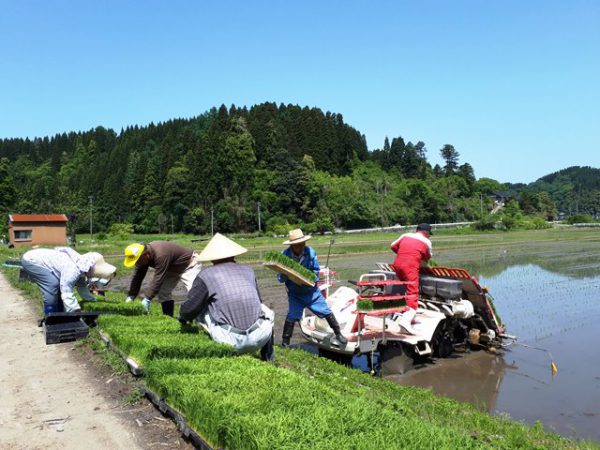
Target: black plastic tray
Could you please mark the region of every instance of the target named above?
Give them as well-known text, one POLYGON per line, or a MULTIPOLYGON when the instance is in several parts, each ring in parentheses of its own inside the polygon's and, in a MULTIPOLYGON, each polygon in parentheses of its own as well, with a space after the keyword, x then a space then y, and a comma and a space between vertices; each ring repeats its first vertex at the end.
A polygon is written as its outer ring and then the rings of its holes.
POLYGON ((82 318, 74 317, 62 317, 60 321, 58 317, 49 322, 47 317, 43 326, 47 345, 52 344, 73 341, 87 337, 89 333, 89 328, 82 318))

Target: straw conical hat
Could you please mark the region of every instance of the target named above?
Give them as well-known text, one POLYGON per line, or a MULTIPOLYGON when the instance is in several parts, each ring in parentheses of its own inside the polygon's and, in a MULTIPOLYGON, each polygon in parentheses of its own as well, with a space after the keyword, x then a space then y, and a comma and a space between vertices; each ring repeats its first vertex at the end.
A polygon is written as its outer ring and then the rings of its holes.
POLYGON ((197 258, 201 261, 212 261, 234 257, 247 252, 247 249, 241 246, 230 239, 219 233, 216 233, 197 258))
POLYGON ((283 242, 283 244, 286 245, 291 245, 301 243, 311 239, 312 235, 304 235, 303 231, 300 229, 296 229, 289 231, 288 238, 289 239, 283 242))

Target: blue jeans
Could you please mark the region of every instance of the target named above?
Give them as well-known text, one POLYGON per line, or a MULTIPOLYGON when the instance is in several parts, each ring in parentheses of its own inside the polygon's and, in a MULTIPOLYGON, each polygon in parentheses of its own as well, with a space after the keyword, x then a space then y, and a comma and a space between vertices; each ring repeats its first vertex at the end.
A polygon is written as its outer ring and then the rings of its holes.
POLYGON ((301 297, 288 296, 288 302, 289 308, 286 320, 294 322, 295 321, 301 320, 304 308, 308 308, 316 315, 321 318, 325 317, 333 313, 327 304, 326 300, 320 292, 316 291, 312 295, 301 297))
POLYGON ((25 260, 21 261, 23 269, 29 275, 30 279, 37 284, 42 293, 44 305, 44 314, 59 312, 63 312, 64 310, 62 301, 60 299, 60 281, 52 272, 45 268, 34 264, 25 260))

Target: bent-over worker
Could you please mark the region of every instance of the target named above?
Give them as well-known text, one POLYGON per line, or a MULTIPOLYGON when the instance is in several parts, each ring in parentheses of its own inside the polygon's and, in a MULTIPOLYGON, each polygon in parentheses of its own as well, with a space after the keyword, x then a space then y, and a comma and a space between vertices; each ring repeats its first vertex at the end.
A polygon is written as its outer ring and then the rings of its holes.
POLYGON ((274 359, 273 340, 273 331, 274 313, 262 303, 255 274, 252 268, 235 262, 235 257, 246 252, 246 249, 217 232, 199 256, 200 261, 211 261, 213 265, 202 270, 197 276, 185 302, 180 307, 180 321, 186 322, 196 319, 210 335, 214 341, 232 346, 241 354, 261 349, 261 360, 271 361, 274 359))
MULTIPOLYGON (((284 325, 281 345, 285 347, 289 346, 296 321, 301 320, 304 308, 309 308, 317 317, 326 319, 335 334, 331 341, 334 345, 345 345, 348 340, 341 334, 340 326, 316 283, 314 286, 298 285, 281 273, 276 276, 280 282, 284 282, 288 293, 288 313, 284 325)), ((315 250, 311 247, 306 245, 306 241, 311 240, 312 235, 304 235, 301 229, 289 230, 288 239, 282 244, 290 246, 281 253, 304 266, 315 274, 315 281, 319 279, 320 266, 315 250)))
POLYGON ((391 249, 396 255, 395 259, 392 265, 399 280, 407 282, 406 287, 406 303, 409 309, 401 315, 399 324, 410 334, 416 334, 411 325, 416 314, 416 310, 418 306, 419 290, 419 268, 426 265, 432 255, 432 245, 429 237, 433 234, 431 225, 427 223, 422 223, 417 226, 415 233, 406 233, 401 236, 391 244, 391 249))
POLYGON ((108 284, 116 272, 116 267, 106 262, 101 254, 96 252, 90 252, 83 255, 68 247, 57 247, 53 249, 38 248, 27 251, 21 258, 22 267, 32 281, 36 282, 42 293, 44 305, 44 314, 59 312, 74 312, 82 310, 73 292, 75 287, 84 301, 97 301, 88 288, 88 283, 93 276, 95 286, 108 284))
POLYGON ((145 291, 142 303, 147 312, 149 312, 151 302, 158 294, 158 300, 161 304, 163 314, 173 316, 174 312, 174 301, 172 297, 172 292, 179 281, 183 282, 185 288, 188 293, 196 276, 200 271, 202 266, 197 259, 198 255, 193 250, 168 241, 154 241, 146 244, 136 243, 126 246, 124 265, 128 267, 135 267, 128 293, 127 302, 131 302, 139 294, 143 280, 151 266, 155 270, 153 278, 149 286, 145 291))

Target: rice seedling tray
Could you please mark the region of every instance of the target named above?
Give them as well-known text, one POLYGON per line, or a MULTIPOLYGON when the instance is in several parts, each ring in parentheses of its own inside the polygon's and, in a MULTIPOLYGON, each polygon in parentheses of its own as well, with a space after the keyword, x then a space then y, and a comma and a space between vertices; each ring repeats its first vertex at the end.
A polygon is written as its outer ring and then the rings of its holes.
POLYGON ((134 376, 139 377, 143 376, 144 374, 143 368, 132 358, 128 355, 123 352, 116 346, 112 342, 109 336, 99 330, 99 337, 109 350, 121 357, 128 367, 130 371, 134 376))
POLYGON ((157 394, 151 390, 144 384, 140 383, 138 387, 144 394, 146 398, 154 404, 157 409, 175 422, 179 430, 184 437, 193 444, 195 448, 203 450, 213 450, 213 448, 195 431, 189 426, 184 415, 177 410, 173 408, 157 394))
POLYGON ((264 266, 276 272, 286 276, 296 284, 314 287, 316 282, 314 273, 309 270, 297 262, 283 254, 273 251, 265 254, 265 259, 264 266))
POLYGON ((298 273, 278 263, 274 262, 265 262, 264 266, 276 272, 286 276, 292 281, 296 284, 301 285, 312 287, 316 284, 312 282, 298 274, 298 273))

